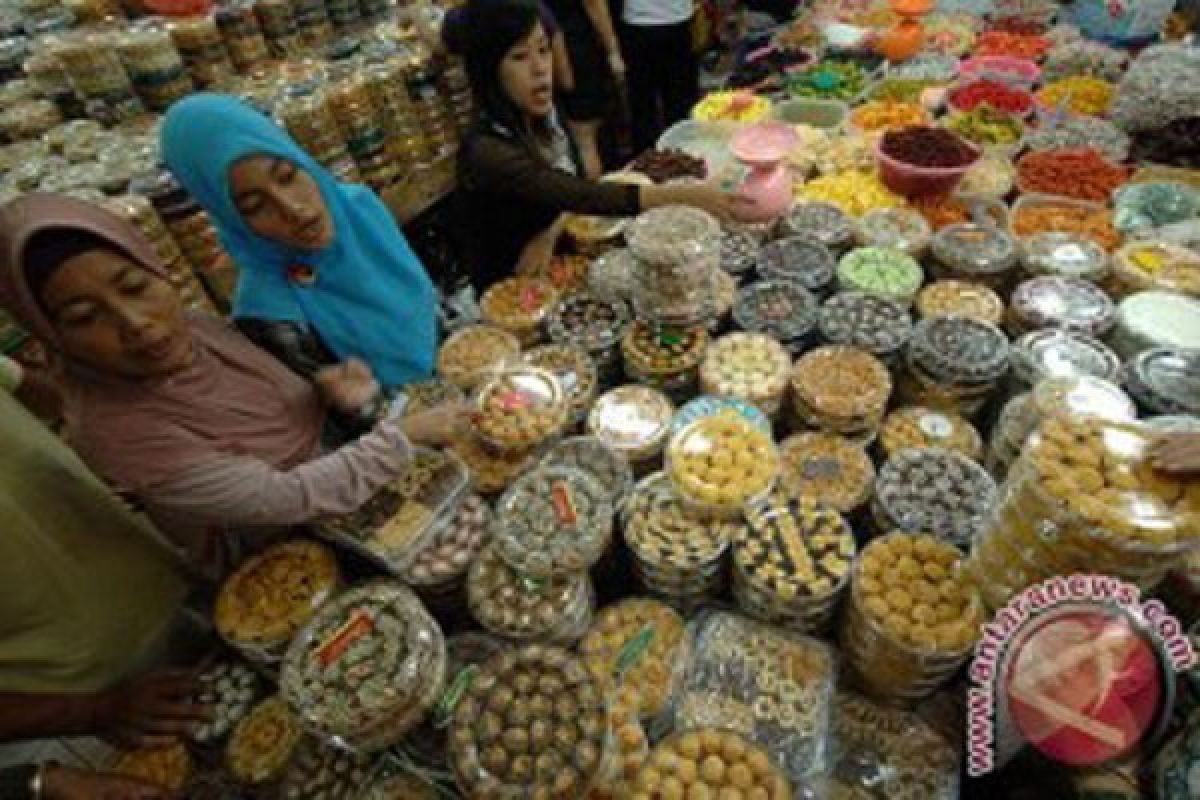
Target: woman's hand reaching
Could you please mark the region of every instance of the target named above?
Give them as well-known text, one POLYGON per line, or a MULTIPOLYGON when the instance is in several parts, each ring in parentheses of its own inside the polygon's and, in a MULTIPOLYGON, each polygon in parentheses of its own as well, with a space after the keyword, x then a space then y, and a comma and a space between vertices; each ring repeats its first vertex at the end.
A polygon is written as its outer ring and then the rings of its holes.
POLYGON ((212 710, 194 702, 198 687, 194 674, 184 670, 162 670, 134 679, 96 696, 92 715, 97 733, 122 745, 132 747, 157 747, 173 743, 178 737, 190 734, 198 726, 210 720, 212 710))
POLYGON ((470 410, 467 405, 460 403, 448 403, 403 419, 401 425, 407 438, 413 445, 438 446, 445 446, 461 435, 470 417, 470 410))
POLYGON ((357 413, 367 407, 379 394, 380 388, 371 371, 369 366, 359 359, 352 358, 341 364, 321 369, 316 374, 314 379, 329 405, 345 413, 357 413))

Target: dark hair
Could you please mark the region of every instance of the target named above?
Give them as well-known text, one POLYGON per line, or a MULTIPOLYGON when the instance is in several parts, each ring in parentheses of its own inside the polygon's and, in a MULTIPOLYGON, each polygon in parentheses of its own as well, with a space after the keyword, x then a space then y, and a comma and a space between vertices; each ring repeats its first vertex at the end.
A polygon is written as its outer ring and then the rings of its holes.
POLYGON ((492 121, 505 127, 519 137, 526 138, 527 127, 520 111, 502 86, 499 75, 500 64, 510 49, 528 36, 541 21, 540 5, 535 0, 470 0, 464 10, 448 21, 443 35, 448 48, 462 56, 479 112, 492 121))
POLYGON ((23 249, 22 259, 25 278, 31 294, 43 306, 42 293, 46 285, 55 272, 68 260, 84 253, 100 250, 121 255, 126 255, 106 239, 96 234, 76 228, 53 227, 40 230, 32 236, 23 249))

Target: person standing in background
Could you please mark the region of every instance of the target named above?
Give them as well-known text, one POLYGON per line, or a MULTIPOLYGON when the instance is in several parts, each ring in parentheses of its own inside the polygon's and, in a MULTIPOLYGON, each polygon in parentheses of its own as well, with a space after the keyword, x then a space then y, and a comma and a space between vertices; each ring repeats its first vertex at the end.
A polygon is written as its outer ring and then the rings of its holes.
POLYGON ((698 97, 698 64, 692 45, 692 19, 695 12, 694 0, 624 0, 622 19, 623 52, 626 58, 634 150, 639 152, 652 147, 663 130, 686 117, 698 97))

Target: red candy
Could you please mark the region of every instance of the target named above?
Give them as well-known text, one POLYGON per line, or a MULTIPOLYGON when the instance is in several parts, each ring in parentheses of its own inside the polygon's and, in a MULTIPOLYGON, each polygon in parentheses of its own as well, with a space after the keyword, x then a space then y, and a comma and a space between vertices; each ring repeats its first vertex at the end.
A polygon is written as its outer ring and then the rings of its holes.
POLYGON ((1021 115, 1028 113, 1032 108, 1034 100, 1029 93, 998 82, 985 79, 973 82, 954 90, 949 97, 950 106, 963 111, 971 111, 981 104, 988 104, 993 108, 1007 113, 1021 115))

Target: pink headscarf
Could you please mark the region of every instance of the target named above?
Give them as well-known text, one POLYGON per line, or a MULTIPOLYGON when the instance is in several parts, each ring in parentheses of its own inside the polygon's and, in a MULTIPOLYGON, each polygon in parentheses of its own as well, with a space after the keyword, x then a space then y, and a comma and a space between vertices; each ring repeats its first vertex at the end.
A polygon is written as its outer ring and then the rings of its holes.
MULTIPOLYGON (((135 492, 170 479, 212 458, 230 454, 248 455, 285 470, 317 456, 324 411, 312 386, 216 318, 197 315, 188 317, 196 357, 186 369, 164 378, 138 381, 100 373, 84 365, 66 364, 67 438, 89 464, 119 491, 135 492)), ((35 193, 21 198, 0 209, 0 301, 27 330, 55 350, 60 350, 56 331, 29 287, 24 262, 26 246, 38 232, 55 229, 77 229, 100 237, 163 280, 168 276, 152 247, 133 225, 91 203, 64 196, 35 193)))

